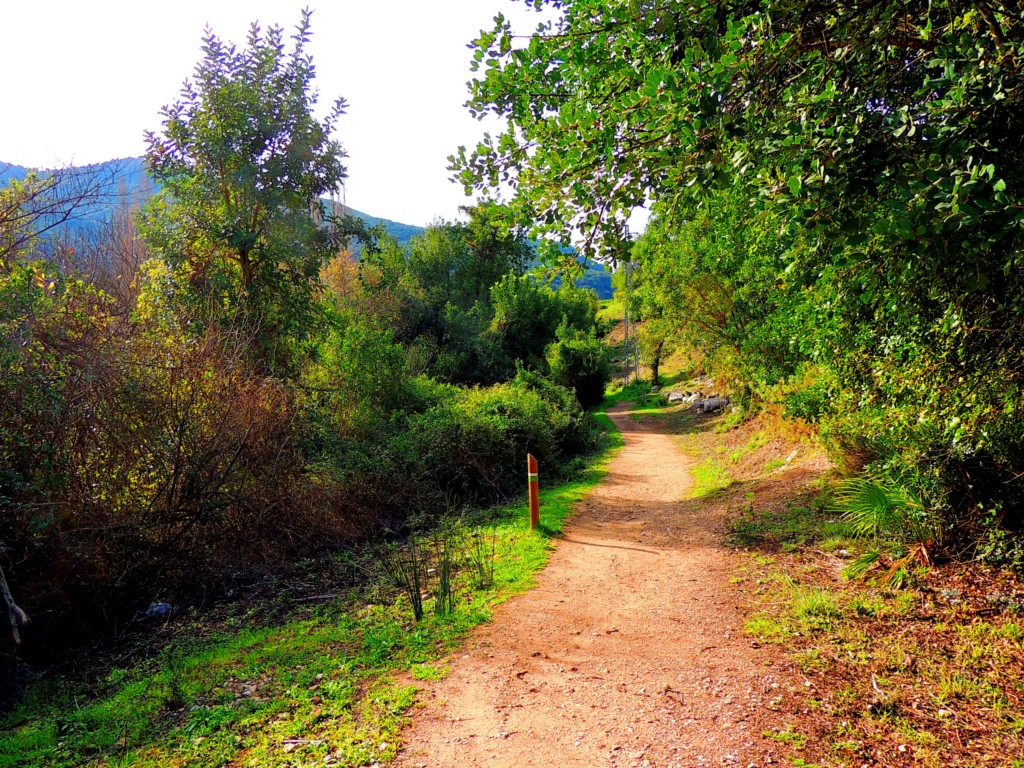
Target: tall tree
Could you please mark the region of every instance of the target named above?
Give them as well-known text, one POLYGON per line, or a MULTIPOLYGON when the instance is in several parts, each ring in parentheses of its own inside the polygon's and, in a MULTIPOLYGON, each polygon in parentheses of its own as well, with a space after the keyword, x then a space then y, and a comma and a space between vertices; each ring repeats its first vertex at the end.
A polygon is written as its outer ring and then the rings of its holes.
POLYGON ((170 262, 188 283, 192 296, 235 322, 246 322, 264 361, 281 356, 282 339, 301 334, 312 310, 319 273, 333 251, 323 197, 336 191, 346 175, 341 145, 331 137, 346 102, 338 98, 321 120, 315 114, 319 94, 312 88, 315 70, 307 48, 311 33, 309 10, 305 10, 287 48, 282 28, 274 26, 264 33, 256 22, 251 26, 246 46, 239 49, 206 30, 202 57, 191 80, 185 82, 179 100, 163 108, 163 130, 147 133, 147 166, 164 191, 144 212, 144 232, 155 252, 170 262))
POLYGON ((1024 112, 1024 23, 1019 3, 956 0, 898 2, 790 0, 706 2, 613 0, 529 0, 528 4, 555 12, 525 43, 502 17, 475 42, 475 65, 481 77, 471 82, 470 112, 497 115, 509 128, 452 158, 454 171, 467 188, 487 189, 512 181, 519 213, 552 234, 581 238, 592 249, 613 253, 631 209, 649 200, 666 212, 686 211, 710 184, 748 185, 751 196, 786 203, 791 221, 816 229, 824 240, 861 231, 864 200, 881 201, 900 212, 879 233, 918 242, 923 227, 935 236, 917 244, 944 251, 951 240, 965 242, 972 251, 1002 245, 1024 217, 1011 198, 1024 182, 1022 146, 1014 128, 1024 112))
MULTIPOLYGON (((498 116, 508 128, 453 158, 453 170, 469 189, 513 184, 515 210, 554 236, 575 235, 590 252, 616 253, 631 209, 651 201, 665 236, 653 246, 689 257, 703 271, 683 274, 664 258, 665 275, 680 278, 691 303, 711 286, 726 329, 735 346, 760 354, 763 377, 781 375, 806 356, 823 372, 821 394, 806 413, 831 419, 829 431, 875 467, 936 488, 949 506, 987 503, 984 493, 1024 496, 1024 185, 1024 147, 1018 130, 1024 116, 1024 6, 1017 0, 761 0, 528 0, 554 16, 523 42, 502 18, 474 44, 480 77, 471 84, 470 111, 498 116), (775 226, 758 244, 764 253, 743 253, 744 239, 723 231, 716 205, 730 198, 751 215, 735 216, 741 227, 775 226), (751 313, 738 298, 776 295, 776 282, 786 293, 751 313), (714 249, 723 256, 720 265, 705 261, 714 249), (712 238, 695 228, 704 219, 712 238), (729 265, 746 273, 712 270, 729 265), (802 312, 785 312, 792 301, 802 312)), ((1014 524, 1024 529, 1019 503, 1014 524)))

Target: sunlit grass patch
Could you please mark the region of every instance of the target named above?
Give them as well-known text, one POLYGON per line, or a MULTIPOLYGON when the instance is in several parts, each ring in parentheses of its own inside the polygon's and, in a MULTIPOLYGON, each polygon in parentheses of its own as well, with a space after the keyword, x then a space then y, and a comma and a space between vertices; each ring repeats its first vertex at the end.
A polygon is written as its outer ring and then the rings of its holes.
POLYGON ((735 484, 736 480, 731 477, 728 469, 719 459, 708 459, 692 466, 691 471, 694 483, 689 495, 694 498, 705 497, 710 497, 718 494, 735 484))
POLYGON ((837 597, 830 591, 819 588, 801 588, 794 591, 792 602, 792 611, 795 618, 802 623, 804 627, 813 630, 826 630, 832 628, 842 614, 837 597))
POLYGON ((765 445, 770 441, 771 437, 766 430, 759 430, 744 444, 730 451, 728 455, 730 460, 734 463, 739 462, 765 445))
POLYGON ((815 648, 801 650, 794 655, 794 659, 797 664, 805 673, 822 671, 828 668, 829 664, 828 660, 824 658, 820 650, 815 648))
POLYGON ((746 634, 754 636, 763 642, 773 643, 782 642, 793 635, 793 630, 788 624, 776 618, 762 614, 751 618, 744 623, 743 630, 746 634))
POLYGON ((752 500, 729 522, 730 542, 737 546, 773 549, 777 548, 789 551, 812 544, 825 551, 839 551, 854 546, 849 529, 842 521, 829 517, 819 506, 788 503, 778 508, 767 509, 756 507, 752 500))
POLYGON ((624 313, 624 306, 622 300, 618 298, 612 298, 599 300, 599 306, 597 316, 598 320, 605 323, 613 324, 623 319, 624 313))
POLYGON ((878 597, 858 592, 853 595, 847 603, 846 609, 852 616, 869 617, 873 617, 879 614, 884 608, 884 601, 878 597))
POLYGON ((450 672, 450 668, 446 665, 442 664, 415 664, 410 667, 409 673, 414 680, 437 681, 445 679, 450 672))
POLYGON ((797 750, 802 750, 806 745, 806 736, 797 731, 794 726, 788 725, 784 729, 772 731, 772 730, 763 732, 763 736, 771 740, 788 744, 797 750))

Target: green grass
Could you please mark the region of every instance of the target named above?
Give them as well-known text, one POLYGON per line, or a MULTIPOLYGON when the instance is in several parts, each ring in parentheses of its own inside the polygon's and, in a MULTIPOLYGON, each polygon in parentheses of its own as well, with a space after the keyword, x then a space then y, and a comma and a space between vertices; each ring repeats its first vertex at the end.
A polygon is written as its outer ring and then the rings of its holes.
POLYGON ((728 469, 720 459, 708 459, 693 466, 691 470, 694 482, 690 493, 690 497, 711 497, 731 487, 736 481, 731 477, 728 469))
POLYGON ((821 509, 820 503, 815 502, 810 507, 788 502, 782 509, 757 509, 751 504, 729 523, 731 542, 737 546, 788 550, 813 544, 826 552, 855 547, 856 537, 844 521, 831 517, 821 509))
POLYGON ((106 679, 86 685, 49 681, 30 690, 24 702, 0 722, 0 768, 103 766, 219 768, 227 763, 259 767, 315 764, 366 765, 388 762, 398 751, 405 713, 415 700, 415 687, 397 681, 406 672, 415 680, 438 680, 449 671, 443 661, 470 629, 489 619, 494 606, 532 586, 574 505, 603 478, 607 463, 623 441, 610 420, 602 414, 597 417, 609 436, 606 449, 574 481, 541 490, 541 529, 530 532, 524 504, 502 509, 495 521, 497 544, 493 587, 474 590, 470 573, 460 575, 454 612, 441 618, 428 611, 423 621, 414 623, 408 598, 390 590, 377 590, 384 598, 373 602, 355 593, 276 626, 223 630, 204 639, 167 648, 156 661, 110 672, 106 679))
POLYGON ((624 313, 624 306, 620 298, 613 298, 611 299, 605 299, 600 301, 597 315, 597 319, 603 323, 611 325, 623 319, 624 313))
MULTIPOLYGON (((815 683, 801 693, 801 707, 817 715, 794 726, 764 734, 794 750, 805 749, 804 758, 830 765, 859 765, 871 758, 873 744, 903 744, 916 766, 975 765, 963 759, 968 752, 992 754, 992 764, 1012 765, 1011 755, 1021 754, 1024 719, 1021 715, 1020 659, 1024 658, 1024 628, 1011 612, 986 614, 984 594, 993 588, 977 573, 974 582, 960 581, 960 574, 938 569, 918 586, 900 590, 838 580, 835 562, 828 555, 807 556, 806 551, 798 556, 769 558, 755 551, 739 577, 753 593, 761 611, 745 623, 744 631, 763 642, 782 645, 789 661, 815 683), (948 729, 968 722, 982 747, 949 742, 948 729), (946 605, 946 592, 959 601, 973 600, 967 609, 959 602, 946 605), (973 596, 965 584, 975 586, 973 596)), ((798 757, 788 756, 794 766, 798 757)))
POLYGON ((795 588, 792 597, 792 609, 794 617, 799 621, 805 631, 830 630, 835 626, 836 621, 842 617, 842 610, 837 596, 829 590, 820 588, 795 588))
POLYGON ((743 629, 745 633, 756 637, 764 643, 782 642, 792 636, 793 632, 788 625, 771 616, 762 614, 753 617, 745 622, 743 629))
POLYGON ((798 732, 790 725, 784 729, 777 731, 763 731, 762 736, 768 739, 791 745, 795 749, 800 750, 804 748, 806 744, 806 737, 798 732))
POLYGON ((651 385, 649 381, 643 380, 632 381, 624 388, 621 383, 621 377, 617 382, 614 378, 607 388, 602 407, 606 409, 610 408, 619 402, 624 401, 637 403, 649 401, 652 405, 660 402, 660 398, 650 396, 651 385))
POLYGON ((729 458, 733 463, 737 463, 768 443, 771 437, 766 430, 760 430, 754 434, 746 444, 738 447, 729 453, 729 458))

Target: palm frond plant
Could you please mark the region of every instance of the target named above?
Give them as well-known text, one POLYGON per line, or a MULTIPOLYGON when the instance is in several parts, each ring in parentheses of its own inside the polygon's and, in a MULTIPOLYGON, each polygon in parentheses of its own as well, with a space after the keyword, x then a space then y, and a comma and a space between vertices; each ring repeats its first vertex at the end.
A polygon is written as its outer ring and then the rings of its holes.
POLYGON ((884 550, 894 550, 898 553, 885 577, 886 582, 897 580, 910 564, 926 566, 931 564, 931 550, 941 542, 941 529, 918 494, 899 486, 889 485, 864 477, 847 479, 838 489, 829 507, 830 511, 841 516, 855 535, 873 540, 872 546, 850 563, 843 571, 848 578, 861 578, 885 559, 884 550))

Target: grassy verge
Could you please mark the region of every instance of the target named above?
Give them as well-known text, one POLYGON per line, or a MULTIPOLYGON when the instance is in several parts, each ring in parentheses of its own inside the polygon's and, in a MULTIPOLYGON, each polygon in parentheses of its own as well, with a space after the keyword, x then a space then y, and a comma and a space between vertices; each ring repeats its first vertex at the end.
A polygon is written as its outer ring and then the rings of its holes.
POLYGON ((624 306, 621 300, 617 298, 600 300, 597 319, 603 323, 611 325, 623 319, 624 306))
POLYGON ((493 585, 475 589, 469 568, 457 575, 455 610, 441 618, 428 611, 423 620, 415 623, 408 598, 378 582, 372 589, 350 591, 322 604, 303 604, 273 626, 252 626, 240 619, 211 628, 200 623, 176 634, 180 639, 168 645, 157 658, 128 669, 113 669, 103 679, 74 684, 52 681, 35 686, 21 706, 0 722, 0 768, 39 766, 131 766, 154 768, 241 765, 254 767, 315 765, 354 766, 389 763, 398 750, 405 713, 414 701, 416 688, 396 681, 406 672, 414 679, 435 679, 446 674, 445 657, 471 628, 489 619, 494 606, 531 586, 574 504, 602 479, 607 463, 623 442, 609 419, 601 413, 598 417, 608 435, 605 448, 574 481, 542 490, 542 528, 531 533, 523 504, 497 510, 486 529, 495 542, 493 585))
POLYGON ((651 386, 649 382, 642 380, 634 381, 623 388, 621 381, 613 381, 606 391, 606 395, 602 404, 603 409, 609 409, 619 402, 634 402, 638 408, 643 408, 653 412, 661 407, 660 399, 656 396, 650 394, 651 386))

